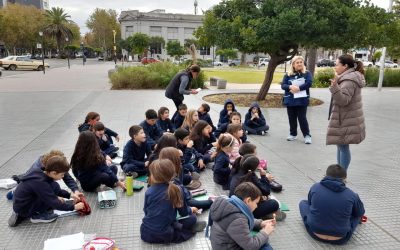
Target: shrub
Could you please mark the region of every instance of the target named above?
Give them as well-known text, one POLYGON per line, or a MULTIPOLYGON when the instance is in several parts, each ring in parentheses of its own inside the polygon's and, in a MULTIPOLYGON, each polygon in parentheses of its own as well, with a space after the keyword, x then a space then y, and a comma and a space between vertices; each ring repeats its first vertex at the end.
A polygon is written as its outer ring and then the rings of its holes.
MULTIPOLYGON (((384 71, 383 86, 386 87, 400 87, 400 70, 398 69, 385 69, 384 71)), ((367 68, 365 72, 365 78, 368 86, 376 87, 379 79, 379 68, 367 68)))
MULTIPOLYGON (((208 59, 209 60, 197 59, 197 65, 199 65, 201 67, 211 67, 212 65, 212 60, 208 59)), ((181 64, 187 67, 191 65, 192 65, 192 59, 189 59, 187 60, 183 63, 181 64)))
POLYGON ((319 71, 315 74, 313 83, 313 87, 318 88, 325 88, 330 86, 330 80, 328 79, 333 79, 334 77, 334 69, 332 68, 327 68, 319 71))
MULTIPOLYGON (((185 68, 178 66, 168 62, 161 62, 159 63, 153 63, 146 66, 119 67, 115 73, 111 74, 110 78, 112 85, 112 89, 150 89, 165 88, 173 77, 176 76, 174 75, 185 68)), ((196 80, 192 82, 192 88, 203 88, 204 84, 205 77, 203 72, 201 72, 196 80)))

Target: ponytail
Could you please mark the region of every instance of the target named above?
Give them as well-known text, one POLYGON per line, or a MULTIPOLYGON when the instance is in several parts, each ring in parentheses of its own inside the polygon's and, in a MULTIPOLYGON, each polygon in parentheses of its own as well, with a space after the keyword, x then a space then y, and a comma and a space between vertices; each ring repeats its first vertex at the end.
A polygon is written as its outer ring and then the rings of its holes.
POLYGON ((252 177, 255 176, 255 173, 254 173, 257 168, 259 164, 259 159, 255 156, 250 154, 242 157, 240 161, 240 169, 241 171, 246 173, 244 176, 239 179, 239 183, 246 182, 252 182, 252 177))
POLYGON ((242 158, 242 156, 241 156, 237 158, 232 165, 231 174, 232 175, 237 174, 235 173, 239 172, 240 168, 240 162, 242 158))
POLYGON ((181 208, 183 205, 182 193, 180 188, 175 184, 171 181, 168 184, 168 192, 167 190, 168 196, 168 200, 170 200, 174 208, 181 208))
POLYGON ((365 75, 363 63, 360 61, 354 60, 353 56, 348 54, 346 54, 339 56, 338 59, 341 64, 345 66, 346 64, 350 70, 350 68, 354 68, 357 71, 364 75, 365 75))
POLYGON ((363 63, 360 61, 356 60, 355 63, 355 70, 359 72, 364 75, 365 75, 365 72, 363 63))

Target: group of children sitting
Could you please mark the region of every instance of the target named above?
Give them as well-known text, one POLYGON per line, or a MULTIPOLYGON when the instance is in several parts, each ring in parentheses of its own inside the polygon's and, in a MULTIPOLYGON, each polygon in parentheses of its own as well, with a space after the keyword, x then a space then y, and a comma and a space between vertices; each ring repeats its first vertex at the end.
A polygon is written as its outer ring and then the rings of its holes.
MULTIPOLYGON (((209 223, 211 227, 211 241, 214 249, 228 249, 235 244, 245 249, 270 249, 267 236, 272 232, 277 221, 285 219, 286 215, 280 211, 278 202, 270 197, 271 190, 279 191, 283 188, 274 181, 274 177, 260 167, 260 161, 256 154, 256 145, 246 142, 246 134, 266 134, 268 127, 260 109, 256 103, 250 107, 244 125, 232 101, 227 100, 221 113, 216 130, 208 113, 211 107, 203 103, 198 110, 187 110, 186 105, 182 104, 174 121, 169 120, 169 108, 161 107, 157 114, 155 110, 150 109, 145 112, 146 119, 139 125, 134 125, 129 128, 130 139, 124 147, 120 165, 123 172, 134 177, 147 175, 149 185, 145 194, 144 215, 140 229, 142 241, 153 243, 178 243, 188 240, 197 232, 203 231, 207 222, 197 220, 196 214, 211 207, 209 223), (213 200, 195 200, 189 190, 199 188, 200 173, 207 168, 213 168, 213 181, 229 192, 229 199, 217 198, 213 205, 213 200), (249 239, 252 228, 261 230, 255 236, 249 239), (242 226, 247 223, 249 227, 242 226)), ((112 161, 118 154, 118 147, 114 147, 112 137, 119 141, 118 134, 104 126, 97 112, 89 112, 86 117, 85 122, 79 126, 79 136, 69 164, 62 152, 52 151, 40 157, 26 173, 15 177, 19 183, 14 193, 12 214, 8 222, 10 226, 15 226, 27 217, 34 223, 51 222, 57 219, 52 209, 68 211, 85 209, 81 200, 84 194, 79 191, 77 183, 68 173, 71 168, 82 189, 88 192, 98 191, 101 186, 116 187, 126 190, 124 182, 117 177, 118 168, 112 161), (73 193, 62 190, 57 182, 62 179, 73 193), (63 198, 74 199, 69 201, 63 198)))

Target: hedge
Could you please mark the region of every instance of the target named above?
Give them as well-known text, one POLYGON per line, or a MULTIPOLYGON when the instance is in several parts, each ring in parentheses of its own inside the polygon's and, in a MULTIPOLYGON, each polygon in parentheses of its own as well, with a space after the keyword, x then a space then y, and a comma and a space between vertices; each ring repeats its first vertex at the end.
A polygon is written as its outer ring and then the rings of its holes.
MULTIPOLYGON (((400 87, 400 70, 398 69, 385 69, 384 71, 383 86, 386 87, 400 87)), ((379 68, 367 68, 365 73, 366 83, 367 81, 367 86, 376 87, 378 82, 379 76, 379 68)))
POLYGON ((314 75, 314 79, 312 87, 319 88, 325 88, 330 86, 330 82, 329 79, 333 79, 334 77, 334 69, 332 68, 327 68, 320 70, 314 75))
MULTIPOLYGON (((119 67, 115 73, 111 74, 110 78, 112 86, 112 89, 164 89, 175 75, 175 74, 184 69, 180 66, 167 62, 161 62, 157 63, 152 63, 145 66, 141 66, 119 67)), ((205 76, 203 72, 200 72, 199 77, 192 82, 192 88, 203 88, 204 86, 205 76)))

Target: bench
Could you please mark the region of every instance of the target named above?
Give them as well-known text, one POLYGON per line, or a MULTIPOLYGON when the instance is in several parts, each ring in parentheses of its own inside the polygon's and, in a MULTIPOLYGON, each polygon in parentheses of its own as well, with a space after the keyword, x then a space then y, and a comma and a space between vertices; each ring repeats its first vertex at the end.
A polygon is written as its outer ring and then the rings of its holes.
POLYGON ((210 86, 217 86, 217 89, 226 89, 227 80, 217 77, 210 77, 210 86))

